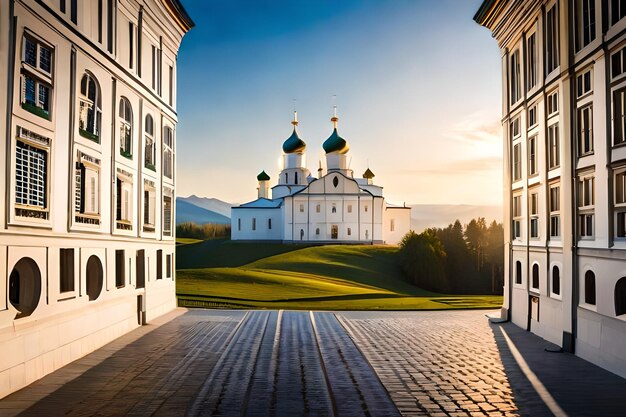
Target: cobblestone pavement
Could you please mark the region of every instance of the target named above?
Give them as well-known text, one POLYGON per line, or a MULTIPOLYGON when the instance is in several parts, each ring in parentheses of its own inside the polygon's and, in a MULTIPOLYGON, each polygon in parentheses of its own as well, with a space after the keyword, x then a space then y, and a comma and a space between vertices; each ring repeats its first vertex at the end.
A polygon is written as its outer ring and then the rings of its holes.
POLYGON ((538 417, 556 415, 593 417, 626 416, 626 381, 570 354, 545 352, 549 343, 510 324, 489 324, 484 311, 390 312, 348 312, 222 311, 178 309, 173 313, 140 328, 0 401, 0 416, 117 416, 290 416, 523 416, 538 417), (546 401, 546 391, 554 401, 546 401))

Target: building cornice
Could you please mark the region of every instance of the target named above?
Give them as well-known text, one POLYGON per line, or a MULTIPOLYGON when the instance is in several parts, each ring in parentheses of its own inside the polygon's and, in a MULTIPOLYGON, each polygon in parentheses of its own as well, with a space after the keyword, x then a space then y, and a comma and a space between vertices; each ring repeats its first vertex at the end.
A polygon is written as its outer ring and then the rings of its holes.
POLYGON ((179 0, 162 0, 162 2, 166 8, 172 16, 181 29, 187 32, 196 25, 186 11, 182 4, 179 0))
POLYGON ((479 9, 476 13, 473 18, 477 23, 493 31, 493 25, 498 15, 503 8, 507 0, 484 0, 479 9))

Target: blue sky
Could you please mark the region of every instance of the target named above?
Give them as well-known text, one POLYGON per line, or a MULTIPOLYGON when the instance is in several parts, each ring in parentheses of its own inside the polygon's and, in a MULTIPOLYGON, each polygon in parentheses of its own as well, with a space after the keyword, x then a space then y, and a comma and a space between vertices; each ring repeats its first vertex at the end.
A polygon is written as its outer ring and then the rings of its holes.
POLYGON ((500 118, 501 84, 499 50, 489 32, 471 20, 481 1, 409 0, 184 0, 184 4, 197 26, 184 38, 178 57, 178 105, 179 121, 177 141, 178 194, 215 197, 231 202, 245 202, 256 197, 256 175, 263 169, 275 180, 283 141, 290 135, 293 109, 298 109, 300 135, 307 144, 307 166, 315 173, 319 159, 323 160, 322 142, 331 134, 332 104, 338 104, 340 134, 349 141, 351 165, 357 177, 369 166, 376 175, 375 182, 383 186, 388 200, 395 203, 500 204, 502 200, 500 118))

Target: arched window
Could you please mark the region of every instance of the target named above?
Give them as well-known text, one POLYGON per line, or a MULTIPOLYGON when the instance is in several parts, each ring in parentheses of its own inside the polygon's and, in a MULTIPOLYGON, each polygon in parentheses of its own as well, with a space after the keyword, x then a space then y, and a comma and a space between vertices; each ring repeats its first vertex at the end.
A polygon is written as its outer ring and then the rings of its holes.
POLYGON ((319 236, 320 232, 320 229, 318 228, 316 228, 316 230, 315 234, 319 236))
POLYGON ((532 270, 532 288, 538 289, 539 287, 539 266, 538 264, 534 264, 532 270))
POLYGON ((19 260, 15 265, 9 277, 9 286, 8 290, 9 300, 11 304, 18 312, 15 319, 30 316, 37 306, 41 295, 41 273, 35 261, 30 258, 26 257, 19 260))
POLYGON ((102 290, 103 286, 103 270, 102 265, 100 260, 97 256, 93 255, 87 260, 86 271, 86 292, 88 296, 89 301, 96 300, 99 296, 102 290))
POLYGON ((552 269, 552 293, 556 295, 560 295, 560 271, 558 267, 559 266, 554 265, 552 269))
POLYGON ((101 110, 101 98, 100 89, 96 79, 89 73, 85 73, 81 79, 79 103, 79 134, 98 143, 100 142, 101 110))
POLYGON ((586 304, 595 305, 596 303, 596 289, 595 274, 591 271, 586 271, 584 279, 585 288, 584 299, 586 304))
POLYGON ((153 171, 156 171, 156 149, 154 137, 154 124, 152 116, 149 114, 147 114, 145 120, 145 134, 144 163, 145 167, 153 171))
POLYGON ((171 179, 173 178, 173 163, 174 141, 174 137, 173 130, 169 127, 165 126, 163 134, 163 175, 171 179))
POLYGON ((336 213, 337 211, 337 209, 335 204, 333 204, 331 210, 332 213, 336 213))
POLYGON ((300 240, 303 240, 304 234, 304 230, 302 229, 300 229, 300 240))
POLYGON ((517 261, 516 263, 515 278, 515 283, 518 284, 522 284, 522 265, 520 261, 517 261))
POLYGON ((320 213, 321 209, 321 205, 319 204, 317 204, 316 207, 316 213, 320 213))
POLYGON ((294 174, 295 178, 294 183, 297 184, 298 184, 298 174, 296 171, 294 174))
POLYGON ((289 182, 288 177, 288 173, 285 173, 285 183, 288 184, 289 182))
POLYGON ((132 109, 129 101, 125 97, 121 97, 119 104, 120 132, 120 154, 128 158, 132 159, 132 143, 133 121, 132 109))
POLYGON ((268 220, 268 229, 272 229, 272 220, 270 217, 268 220))
POLYGON ((615 313, 617 317, 621 315, 626 314, 626 277, 622 277, 617 281, 615 288, 615 313))

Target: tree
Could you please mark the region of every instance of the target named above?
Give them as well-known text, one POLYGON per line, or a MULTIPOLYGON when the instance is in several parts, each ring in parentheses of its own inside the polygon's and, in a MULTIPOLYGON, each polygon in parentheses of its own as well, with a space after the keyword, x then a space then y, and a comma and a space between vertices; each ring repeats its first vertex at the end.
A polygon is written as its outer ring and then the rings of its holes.
POLYGON ((484 217, 480 217, 477 219, 472 219, 467 225, 465 229, 464 236, 466 240, 468 248, 472 254, 476 257, 476 269, 480 272, 484 263, 484 247, 486 243, 487 233, 486 221, 484 217))
POLYGON ((412 229, 403 238, 400 244, 400 254, 402 267, 406 275, 418 286, 425 289, 441 292, 448 292, 449 289, 444 268, 444 263, 446 255, 442 243, 432 230, 427 230, 418 235, 412 229))

